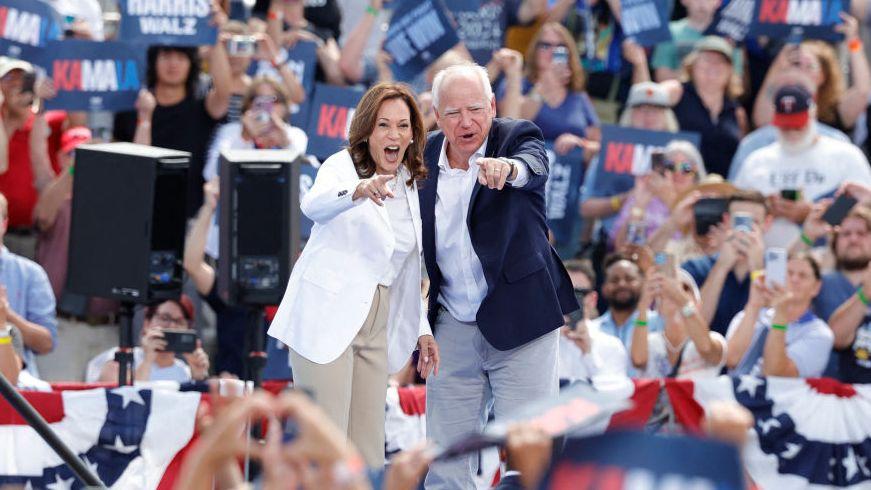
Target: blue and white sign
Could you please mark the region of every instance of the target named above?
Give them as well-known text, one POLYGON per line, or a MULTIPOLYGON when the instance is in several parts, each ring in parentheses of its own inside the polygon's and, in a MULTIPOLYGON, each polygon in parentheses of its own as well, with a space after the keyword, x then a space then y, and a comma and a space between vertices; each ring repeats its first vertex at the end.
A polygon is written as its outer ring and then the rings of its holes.
POLYGON ((722 6, 718 10, 714 20, 706 33, 706 34, 717 35, 731 39, 736 42, 743 42, 747 35, 753 19, 755 0, 732 0, 722 6))
POLYGON ((57 95, 45 101, 46 108, 80 111, 95 111, 99 110, 118 111, 133 108, 140 89, 145 71, 144 51, 139 47, 128 43, 112 42, 98 42, 78 40, 49 41, 44 57, 44 65, 53 80, 57 95))
POLYGON ((317 84, 310 105, 307 132, 309 138, 308 147, 308 153, 312 154, 322 161, 341 149, 347 142, 349 128, 355 112, 356 106, 363 95, 362 91, 358 90, 321 84, 317 84))
POLYGON ((0 55, 23 60, 36 64, 41 62, 41 55, 48 42, 62 38, 62 25, 60 15, 50 6, 44 2, 32 0, 0 0, 0 55))
POLYGON ((545 187, 546 213, 549 228, 553 233, 557 244, 568 244, 572 239, 572 234, 575 223, 579 218, 578 209, 578 203, 580 191, 584 176, 583 149, 577 148, 564 155, 560 155, 554 151, 553 144, 548 141, 546 149, 549 160, 549 176, 545 187))
POLYGON ((621 127, 612 125, 602 125, 602 133, 601 150, 599 157, 596 181, 589 183, 605 195, 613 195, 633 186, 635 176, 646 174, 650 168, 650 155, 652 151, 664 149, 667 144, 674 140, 684 140, 688 141, 698 148, 700 141, 700 134, 693 132, 663 132, 621 127))
POLYGON ((216 26, 212 24, 211 0, 120 0, 118 3, 121 14, 120 34, 119 39, 144 45, 157 44, 177 46, 214 45, 218 34, 216 26))
POLYGON ((441 0, 404 0, 397 5, 391 18, 391 22, 384 41, 384 49, 392 58, 391 69, 398 80, 409 81, 415 78, 440 56, 459 42, 458 34, 441 0))
POLYGON ((621 0, 621 24, 625 37, 631 38, 641 46, 652 46, 672 39, 668 24, 670 16, 670 12, 668 0, 621 0))
POLYGON ((790 37, 809 39, 821 39, 831 41, 838 41, 843 39, 843 35, 834 30, 835 25, 842 23, 840 16, 841 12, 849 12, 849 0, 756 0, 753 16, 748 35, 755 36, 765 36, 782 39, 790 37))

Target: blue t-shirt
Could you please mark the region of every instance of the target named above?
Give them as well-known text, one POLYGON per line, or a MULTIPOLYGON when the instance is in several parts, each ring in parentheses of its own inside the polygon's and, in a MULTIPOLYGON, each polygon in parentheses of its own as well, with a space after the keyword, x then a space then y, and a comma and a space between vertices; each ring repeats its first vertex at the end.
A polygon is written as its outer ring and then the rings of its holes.
MULTIPOLYGON (((812 307, 817 316, 828 322, 832 314, 855 292, 856 288, 841 271, 832 271, 822 276, 820 292, 813 302, 812 307)), ((842 364, 840 351, 833 350, 826 368, 823 374, 828 377, 841 379, 840 367, 842 364)), ((844 352, 843 357, 850 358, 849 354, 844 352)))
MULTIPOLYGON (((588 127, 600 125, 599 119, 596 113, 595 108, 586 92, 576 92, 570 91, 559 107, 551 107, 544 103, 533 121, 541 130, 545 140, 554 141, 562 134, 569 133, 584 137, 588 127)), ((533 85, 529 80, 524 79, 522 85, 522 94, 526 94, 532 89, 533 85)), ((505 91, 505 84, 504 79, 497 89, 497 99, 503 99, 505 91)))
MULTIPOLYGON (((751 282, 749 274, 741 282, 735 277, 734 272, 730 271, 725 279, 713 319, 709 328, 725 336, 730 323, 735 316, 744 309, 749 297, 751 282)), ((718 253, 711 256, 704 256, 684 262, 681 267, 689 273, 701 288, 709 275, 718 257, 718 253)))
POLYGON ((867 383, 871 382, 871 314, 867 313, 861 324, 857 329, 853 343, 845 350, 837 351, 838 368, 837 379, 846 383, 867 383))

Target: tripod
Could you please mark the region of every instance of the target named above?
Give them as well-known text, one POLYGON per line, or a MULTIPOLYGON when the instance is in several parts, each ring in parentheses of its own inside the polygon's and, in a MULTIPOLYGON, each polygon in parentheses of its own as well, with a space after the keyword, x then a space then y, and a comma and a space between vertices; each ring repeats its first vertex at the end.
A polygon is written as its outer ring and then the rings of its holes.
POLYGON ((119 373, 118 382, 119 386, 132 385, 134 377, 133 332, 134 303, 127 301, 121 301, 119 316, 120 321, 119 336, 119 346, 114 358, 119 365, 119 373))

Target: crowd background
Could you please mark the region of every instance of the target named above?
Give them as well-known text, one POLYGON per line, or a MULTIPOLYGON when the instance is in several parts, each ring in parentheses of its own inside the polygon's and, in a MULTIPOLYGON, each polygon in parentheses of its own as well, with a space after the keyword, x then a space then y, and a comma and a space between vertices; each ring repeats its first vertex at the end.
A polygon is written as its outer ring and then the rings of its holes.
MULTIPOLYGON (((581 148, 584 177, 571 241, 559 249, 584 309, 565 323, 560 342, 560 378, 595 382, 613 377, 712 377, 723 373, 802 377, 830 376, 850 384, 871 381, 871 311, 866 287, 871 288, 871 112, 871 80, 866 43, 871 17, 868 0, 854 0, 836 28, 844 41, 753 38, 739 45, 708 33, 720 0, 679 0, 672 4, 671 41, 646 49, 622 34, 619 0, 489 0, 471 14, 460 1, 448 0, 462 42, 435 60, 412 84, 428 128, 436 127, 430 85, 437 70, 470 60, 486 66, 497 97, 498 116, 533 120, 560 156, 581 148), (661 162, 620 189, 602 187, 601 130, 603 123, 651 131, 700 133, 700 146, 678 139, 664 149, 661 162), (762 275, 770 246, 788 250, 784 284, 773 284, 762 275), (859 201, 835 226, 822 219, 826 210, 843 193, 859 201)), ((309 136, 295 124, 295 111, 308 97, 294 71, 282 62, 285 52, 301 40, 316 43, 316 80, 320 83, 363 88, 392 78, 388 57, 381 48, 394 1, 370 0, 225 0, 212 6, 220 34, 214 47, 148 46, 146 84, 132 110, 117 113, 42 111, 39 101, 53 96, 52 82, 38 76, 31 90, 33 65, 10 58, 0 59, 0 211, 5 219, 0 229, 0 325, 10 325, 0 343, 0 369, 23 388, 46 389, 46 380, 115 381, 118 370, 105 348, 115 344, 117 303, 97 298, 85 298, 64 290, 76 146, 96 141, 127 141, 191 152, 187 210, 191 223, 185 248, 186 296, 143 309, 135 379, 184 381, 243 374, 246 312, 223 303, 215 291, 216 238, 212 223, 217 201, 217 159, 228 148, 285 148, 306 152, 309 136), (183 360, 163 351, 162 328, 196 328, 203 344, 183 360), (243 34, 256 43, 252 53, 229 52, 229 42, 243 34)), ((65 36, 72 39, 109 40, 117 33, 118 9, 112 0, 49 0, 66 19, 65 36)), ((415 383, 412 366, 395 384, 415 383)))

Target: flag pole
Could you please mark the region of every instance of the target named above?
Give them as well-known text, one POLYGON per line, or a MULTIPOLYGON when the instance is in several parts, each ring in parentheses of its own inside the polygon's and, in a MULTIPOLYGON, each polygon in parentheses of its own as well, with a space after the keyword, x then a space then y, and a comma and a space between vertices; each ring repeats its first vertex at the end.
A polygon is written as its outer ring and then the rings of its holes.
POLYGON ((106 490, 105 486, 101 481, 84 463, 57 435, 45 420, 8 380, 0 371, 0 393, 12 407, 39 435, 61 458, 70 468, 78 479, 83 482, 86 486, 106 490))

